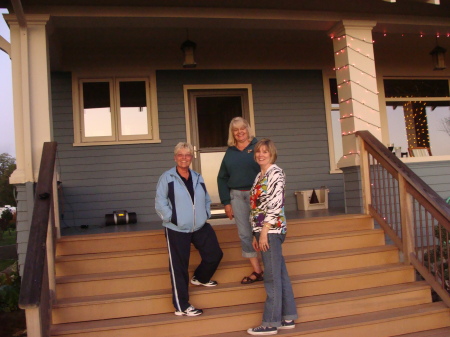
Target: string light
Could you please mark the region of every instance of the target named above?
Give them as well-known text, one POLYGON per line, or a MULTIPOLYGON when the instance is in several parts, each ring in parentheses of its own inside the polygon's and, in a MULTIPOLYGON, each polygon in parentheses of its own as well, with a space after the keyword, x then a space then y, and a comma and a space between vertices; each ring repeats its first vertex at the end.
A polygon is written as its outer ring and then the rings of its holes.
POLYGON ((349 101, 353 101, 359 103, 364 106, 375 112, 379 112, 380 111, 365 104, 365 103, 358 100, 354 98, 349 98, 345 100, 343 99, 339 102, 342 103, 347 103, 347 104, 351 102, 349 101))
POLYGON ((336 55, 339 55, 339 53, 344 53, 346 49, 348 49, 352 50, 361 55, 371 60, 372 61, 374 61, 374 58, 370 57, 368 54, 364 54, 359 50, 354 48, 349 45, 346 46, 336 51, 335 52, 336 55))
POLYGON ((353 64, 347 64, 340 67, 337 67, 333 68, 333 70, 338 71, 344 69, 346 69, 351 66, 352 67, 356 69, 362 73, 360 74, 363 74, 372 77, 372 78, 376 78, 377 77, 373 75, 368 73, 361 69, 357 67, 353 64))
POLYGON ((354 118, 358 119, 367 124, 375 127, 378 129, 380 129, 380 126, 367 121, 364 119, 358 116, 355 116, 351 114, 350 116, 344 116, 338 120, 342 121, 341 122, 346 119, 354 118))
POLYGON ((373 41, 367 41, 366 39, 362 39, 348 34, 343 34, 345 35, 335 36, 331 36, 331 39, 335 39, 339 40, 342 39, 346 39, 346 37, 348 37, 352 40, 357 40, 365 43, 372 44, 375 42, 373 41))
MULTIPOLYGON (((349 40, 356 40, 373 45, 374 41, 369 41, 365 39, 357 38, 353 36, 347 35, 335 36, 330 37, 334 40, 336 39, 339 41, 342 39, 346 39, 346 46, 336 51, 335 50, 335 55, 342 54, 350 50, 359 54, 367 58, 374 63, 374 58, 368 55, 363 54, 360 50, 355 48, 350 45, 349 40)), ((346 70, 351 67, 359 71, 362 75, 366 75, 373 79, 376 79, 376 76, 369 73, 358 67, 354 64, 349 63, 341 66, 333 68, 334 71, 346 70)), ((382 128, 378 125, 370 122, 359 116, 356 116, 352 113, 345 115, 338 120, 341 122, 346 119, 350 119, 355 118, 365 123, 370 127, 374 127, 379 130, 382 128)), ((378 92, 369 89, 358 82, 353 80, 348 80, 344 79, 341 83, 337 84, 338 89, 341 89, 344 84, 350 85, 352 82, 362 88, 368 93, 378 95, 378 92)), ((375 112, 379 112, 379 110, 369 106, 365 103, 354 98, 351 97, 347 99, 341 99, 339 104, 354 102, 356 102, 371 110, 375 112)), ((358 130, 354 130, 350 131, 343 131, 341 136, 350 136, 355 134, 358 130)), ((355 155, 359 155, 358 152, 351 151, 344 155, 344 159, 348 156, 355 155)))
POLYGON ((350 80, 344 80, 344 81, 338 84, 337 85, 338 88, 341 88, 342 85, 347 84, 349 85, 351 82, 357 85, 366 90, 366 92, 370 92, 376 95, 378 95, 379 92, 375 92, 365 87, 358 82, 357 82, 350 80))
MULTIPOLYGON (((423 32, 418 32, 420 33, 400 33, 401 37, 405 37, 407 35, 413 36, 415 35, 421 38, 422 38, 428 35, 423 32)), ((445 36, 445 37, 450 38, 450 32, 445 33, 439 32, 438 31, 435 35, 437 38, 445 36)), ((390 34, 389 36, 388 32, 384 31, 384 32, 381 33, 381 32, 378 34, 382 34, 383 37, 394 36, 396 35, 394 34, 390 34)), ((377 34, 376 32, 373 34, 377 34)), ((430 35, 432 35, 431 33, 430 35)))

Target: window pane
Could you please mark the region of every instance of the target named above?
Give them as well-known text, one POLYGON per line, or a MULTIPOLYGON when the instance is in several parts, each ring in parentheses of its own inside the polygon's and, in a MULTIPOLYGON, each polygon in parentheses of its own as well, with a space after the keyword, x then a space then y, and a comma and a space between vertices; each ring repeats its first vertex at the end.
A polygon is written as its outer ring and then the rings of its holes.
POLYGON ((340 116, 339 105, 337 104, 333 104, 332 106, 331 115, 332 124, 333 138, 334 148, 335 160, 337 164, 343 155, 343 150, 342 141, 340 116))
POLYGON ((450 115, 449 102, 413 102, 396 102, 397 105, 387 106, 387 111, 390 141, 393 143, 395 148, 401 147, 401 152, 407 152, 407 149, 413 147, 430 147, 433 156, 442 155, 450 155, 450 115))
POLYGON ((146 96, 146 81, 124 81, 119 83, 120 97, 120 111, 121 133, 123 135, 145 135, 149 133, 148 126, 147 101, 146 96))
POLYGON ((405 122, 405 118, 403 106, 404 103, 399 102, 397 106, 387 106, 387 115, 388 119, 389 131, 390 142, 393 144, 394 148, 401 148, 401 152, 407 152, 408 145, 405 122))
MULTIPOLYGON (((438 155, 450 155, 450 106, 440 106, 434 107, 430 106, 427 107, 427 112, 428 126, 430 138, 431 150, 433 156, 438 155)), ((429 105, 432 105, 434 103, 429 102, 429 105)))
POLYGON ((334 104, 339 104, 338 93, 337 80, 334 78, 330 78, 329 81, 330 89, 330 93, 331 103, 334 104))
POLYGON ((404 97, 449 97, 449 80, 384 80, 385 95, 387 98, 404 97))
POLYGON ((112 136, 111 121, 110 93, 109 82, 85 82, 83 85, 83 97, 84 119, 84 137, 93 137, 112 136))
POLYGON ((242 118, 242 105, 241 96, 229 96, 225 97, 197 97, 197 112, 200 148, 209 147, 227 147, 228 132, 229 124, 232 118, 240 116, 242 118))

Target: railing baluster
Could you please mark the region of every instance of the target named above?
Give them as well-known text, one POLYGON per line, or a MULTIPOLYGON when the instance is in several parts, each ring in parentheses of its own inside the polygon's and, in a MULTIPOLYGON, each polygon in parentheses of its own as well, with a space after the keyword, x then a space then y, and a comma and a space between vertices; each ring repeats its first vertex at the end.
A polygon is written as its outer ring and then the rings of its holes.
POLYGON ((383 144, 367 131, 357 131, 356 136, 361 138, 361 158, 368 158, 369 166, 367 175, 362 166, 361 171, 362 186, 368 186, 372 191, 364 191, 364 194, 370 195, 372 203, 364 206, 369 208, 369 213, 379 222, 396 245, 402 250, 405 263, 413 265, 447 305, 450 307, 450 289, 449 268, 448 264, 450 251, 449 233, 450 229, 450 210, 441 197, 427 185, 409 168, 399 159, 392 154, 383 144), (369 178, 369 182, 362 181, 369 178))

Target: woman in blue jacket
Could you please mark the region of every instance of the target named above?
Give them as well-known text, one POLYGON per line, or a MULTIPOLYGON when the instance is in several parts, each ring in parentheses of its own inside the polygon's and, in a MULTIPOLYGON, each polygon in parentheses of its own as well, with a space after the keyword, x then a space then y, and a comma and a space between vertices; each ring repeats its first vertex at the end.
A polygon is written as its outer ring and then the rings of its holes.
POLYGON ((183 316, 197 316, 203 313, 202 309, 197 309, 189 303, 189 276, 188 271, 191 242, 198 249, 202 260, 190 281, 193 285, 200 285, 209 287, 216 286, 217 282, 211 280, 222 258, 223 254, 214 231, 210 224, 206 222, 210 216, 210 207, 211 201, 203 179, 200 174, 189 168, 192 161, 193 149, 191 144, 180 142, 175 146, 174 155, 176 166, 163 173, 158 182, 155 201, 155 209, 163 221, 169 256, 169 269, 172 283, 173 303, 176 310, 174 315, 183 316))

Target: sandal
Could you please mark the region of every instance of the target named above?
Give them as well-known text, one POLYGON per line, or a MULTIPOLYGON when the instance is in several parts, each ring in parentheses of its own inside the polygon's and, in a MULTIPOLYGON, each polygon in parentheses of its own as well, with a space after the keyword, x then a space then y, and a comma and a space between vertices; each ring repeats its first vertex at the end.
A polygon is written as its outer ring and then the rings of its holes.
POLYGON ((242 279, 241 284, 250 284, 258 281, 262 281, 264 280, 263 275, 264 272, 258 273, 254 272, 249 276, 247 276, 242 279), (251 277, 252 275, 255 276, 255 279, 252 279, 251 277))

